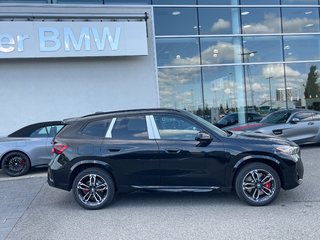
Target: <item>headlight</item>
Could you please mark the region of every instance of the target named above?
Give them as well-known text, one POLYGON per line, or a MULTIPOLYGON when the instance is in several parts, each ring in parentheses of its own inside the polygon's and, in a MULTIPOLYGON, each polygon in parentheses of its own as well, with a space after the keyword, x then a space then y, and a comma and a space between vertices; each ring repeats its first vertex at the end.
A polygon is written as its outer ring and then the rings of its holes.
POLYGON ((280 145, 273 145, 273 146, 276 150, 277 151, 282 153, 288 156, 290 156, 296 163, 299 160, 300 156, 300 148, 297 146, 280 145))

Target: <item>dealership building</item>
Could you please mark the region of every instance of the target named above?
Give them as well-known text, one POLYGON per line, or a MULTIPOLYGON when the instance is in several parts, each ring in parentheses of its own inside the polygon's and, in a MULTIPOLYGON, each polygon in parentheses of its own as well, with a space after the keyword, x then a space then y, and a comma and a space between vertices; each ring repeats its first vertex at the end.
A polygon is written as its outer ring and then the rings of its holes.
POLYGON ((213 122, 226 112, 238 111, 240 122, 246 122, 244 111, 253 111, 265 114, 278 109, 289 108, 301 108, 320 109, 320 82, 318 69, 320 64, 319 0, 110 0, 0 0, 0 104, 1 108, 0 135, 5 135, 25 125, 40 121, 57 120, 84 115, 99 111, 138 108, 167 107, 188 110, 213 122))

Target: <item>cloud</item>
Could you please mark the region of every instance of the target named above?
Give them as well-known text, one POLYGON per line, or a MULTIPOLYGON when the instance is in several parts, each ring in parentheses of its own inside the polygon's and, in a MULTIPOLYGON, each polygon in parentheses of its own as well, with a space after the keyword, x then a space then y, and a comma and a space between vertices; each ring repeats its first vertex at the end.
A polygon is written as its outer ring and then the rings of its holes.
MULTIPOLYGON (((280 18, 275 14, 265 14, 264 17, 263 21, 259 22, 254 22, 250 23, 246 22, 244 25, 250 27, 243 28, 243 32, 247 34, 266 33, 276 33, 280 32, 280 18)), ((299 18, 289 18, 283 17, 282 19, 284 31, 287 32, 307 32, 314 31, 316 26, 318 25, 318 19, 313 19, 305 17, 299 18)))
POLYGON ((213 23, 212 28, 211 26, 211 31, 214 32, 227 29, 230 28, 231 25, 230 22, 221 18, 219 18, 217 22, 213 23))

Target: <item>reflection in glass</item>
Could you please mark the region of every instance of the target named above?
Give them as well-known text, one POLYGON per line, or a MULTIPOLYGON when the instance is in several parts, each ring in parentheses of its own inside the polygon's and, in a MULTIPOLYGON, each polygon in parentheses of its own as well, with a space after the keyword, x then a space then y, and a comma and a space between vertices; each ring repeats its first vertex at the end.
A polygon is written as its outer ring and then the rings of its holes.
POLYGON ((245 34, 259 34, 265 33, 263 34, 272 33, 279 33, 281 32, 280 17, 280 9, 278 8, 242 8, 241 10, 242 28, 242 32, 245 34))
POLYGON ((286 33, 292 33, 313 32, 318 32, 319 30, 319 13, 317 8, 283 8, 282 11, 283 32, 286 33))
POLYGON ((196 8, 155 8, 154 13, 155 31, 156 35, 193 35, 198 34, 197 12, 196 8))
POLYGON ((201 78, 200 75, 200 68, 169 68, 167 69, 159 69, 158 72, 159 89, 160 95, 160 103, 161 107, 165 107, 179 109, 184 109, 197 114, 201 116, 203 107, 202 100, 201 78))
POLYGON ((229 4, 234 5, 238 5, 238 0, 213 0, 215 1, 211 0, 198 0, 198 5, 231 5, 229 4))
POLYGON ((103 4, 103 0, 56 0, 56 3, 71 4, 103 4))
POLYGON ((151 4, 151 0, 104 0, 104 4, 151 4))
POLYGON ((198 38, 164 38, 156 40, 157 55, 157 60, 158 66, 167 66, 171 65, 175 66, 180 65, 200 65, 199 49, 198 38))
POLYGON ((285 5, 316 5, 318 4, 318 0, 281 0, 282 4, 285 5))
POLYGON ((241 0, 241 4, 244 5, 278 5, 280 4, 280 0, 241 0))
POLYGON ((269 37, 243 37, 243 48, 244 62, 263 62, 282 61, 283 57, 282 56, 282 42, 281 37, 267 36, 269 37), (246 53, 252 53, 250 54, 244 54, 246 53))
POLYGON ((228 63, 232 63, 239 62, 236 60, 240 59, 240 58, 236 56, 240 56, 240 46, 237 46, 239 41, 234 37, 212 37, 208 38, 202 38, 200 39, 201 47, 201 56, 202 64, 211 64, 228 63))
POLYGON ((230 8, 199 8, 199 17, 200 33, 203 34, 223 34, 232 33, 232 9, 230 8))
POLYGON ((284 68, 282 64, 270 64, 266 65, 245 65, 245 82, 247 101, 247 108, 251 111, 256 111, 262 114, 266 114, 272 111, 282 108, 286 108, 286 98, 284 76, 284 68))
MULTIPOLYGON (((244 112, 245 102, 244 96, 243 77, 242 66, 227 66, 225 67, 203 67, 203 78, 205 110, 210 113, 210 122, 217 122, 220 118, 220 117, 229 112, 244 112)), ((244 115, 241 119, 240 115, 240 121, 244 122, 244 115)))
POLYGON ((192 5, 196 4, 196 0, 180 0, 176 1, 172 0, 152 0, 153 4, 156 5, 192 5))
POLYGON ((319 44, 320 35, 309 35, 307 36, 284 36, 284 48, 285 60, 288 61, 309 60, 318 60, 320 51, 319 44))
POLYGON ((291 105, 295 107, 300 107, 318 110, 320 110, 320 81, 319 83, 320 78, 318 70, 320 67, 319 63, 299 63, 295 64, 286 64, 286 76, 288 92, 288 102, 290 102, 289 106, 291 105))

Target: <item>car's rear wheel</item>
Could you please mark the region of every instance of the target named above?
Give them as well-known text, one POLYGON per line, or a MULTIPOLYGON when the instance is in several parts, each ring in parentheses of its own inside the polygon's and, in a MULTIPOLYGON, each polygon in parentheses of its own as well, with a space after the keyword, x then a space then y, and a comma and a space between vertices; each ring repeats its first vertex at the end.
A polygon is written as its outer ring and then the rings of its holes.
POLYGON ((1 166, 4 172, 8 175, 13 177, 20 176, 25 174, 29 171, 30 167, 30 161, 27 155, 21 152, 13 152, 9 153, 3 158, 1 166))
POLYGON ((78 204, 83 207, 91 210, 103 208, 111 203, 114 197, 115 189, 114 183, 112 177, 105 171, 101 169, 97 168, 89 168, 80 172, 76 177, 73 183, 73 195, 78 204))
POLYGON ((280 179, 276 171, 271 167, 265 164, 261 163, 252 163, 243 167, 236 176, 235 187, 236 192, 239 198, 249 204, 255 206, 263 206, 269 204, 275 200, 278 196, 280 191, 281 185, 280 179))

